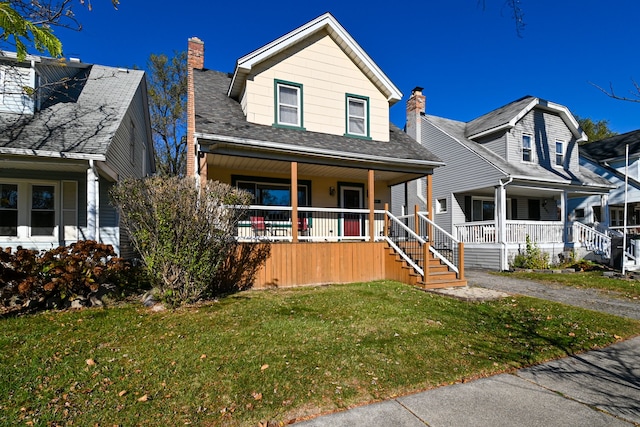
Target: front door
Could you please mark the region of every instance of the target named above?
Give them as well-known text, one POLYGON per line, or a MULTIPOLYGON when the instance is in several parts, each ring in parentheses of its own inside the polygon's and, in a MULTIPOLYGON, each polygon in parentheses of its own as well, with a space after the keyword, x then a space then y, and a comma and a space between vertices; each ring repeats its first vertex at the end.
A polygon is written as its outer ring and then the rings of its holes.
MULTIPOLYGON (((340 207, 347 209, 359 209, 363 208, 363 188, 358 186, 340 186, 340 207)), ((346 213, 343 217, 343 236, 361 236, 363 227, 362 214, 346 213)))

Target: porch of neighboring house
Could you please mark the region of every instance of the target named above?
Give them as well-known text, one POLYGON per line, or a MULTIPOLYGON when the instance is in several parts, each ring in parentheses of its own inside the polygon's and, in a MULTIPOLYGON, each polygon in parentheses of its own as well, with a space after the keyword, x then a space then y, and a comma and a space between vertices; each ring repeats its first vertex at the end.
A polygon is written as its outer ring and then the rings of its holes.
POLYGON ((398 218, 389 213, 390 185, 416 176, 406 171, 364 169, 288 161, 208 154, 201 162, 201 176, 229 183, 253 194, 253 204, 246 209, 238 225, 237 240, 247 245, 270 242, 270 254, 264 265, 259 269, 254 282, 254 288, 280 287, 379 280, 396 280, 424 288, 464 286, 464 246, 448 234, 442 234, 441 230, 424 215, 415 215, 398 218), (434 244, 437 235, 440 243, 434 244))
POLYGON ((466 221, 453 222, 453 235, 465 244, 465 254, 466 266, 504 270, 509 269, 515 256, 526 251, 528 242, 548 254, 550 263, 557 264, 571 256, 596 260, 607 263, 611 255, 611 238, 607 233, 580 222, 568 219, 566 206, 569 197, 579 197, 585 194, 561 189, 538 188, 521 186, 497 186, 492 196, 489 191, 455 195, 453 199, 459 201, 460 217, 466 221))

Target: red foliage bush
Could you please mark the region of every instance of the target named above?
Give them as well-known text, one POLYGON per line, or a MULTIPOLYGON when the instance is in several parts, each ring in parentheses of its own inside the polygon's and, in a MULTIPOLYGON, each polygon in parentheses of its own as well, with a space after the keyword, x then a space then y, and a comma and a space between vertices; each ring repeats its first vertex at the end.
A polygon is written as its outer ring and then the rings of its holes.
POLYGON ((13 254, 10 247, 0 251, 0 300, 6 305, 9 299, 17 295, 26 300, 39 301, 54 298, 59 299, 63 305, 67 305, 74 299, 80 297, 86 298, 107 284, 122 288, 130 285, 131 267, 129 263, 116 256, 112 246, 92 241, 79 241, 68 246, 63 246, 50 250, 40 252, 19 247, 13 254))

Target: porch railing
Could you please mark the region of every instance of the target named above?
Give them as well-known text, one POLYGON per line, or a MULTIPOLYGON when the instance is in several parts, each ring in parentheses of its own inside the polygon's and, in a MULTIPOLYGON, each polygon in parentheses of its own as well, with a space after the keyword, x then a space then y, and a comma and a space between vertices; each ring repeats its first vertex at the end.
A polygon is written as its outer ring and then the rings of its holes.
MULTIPOLYGON (((508 220, 505 225, 504 236, 505 243, 525 243, 528 235, 530 240, 539 243, 554 243, 563 242, 563 236, 564 226, 562 222, 558 221, 512 221, 508 220)), ((484 221, 482 222, 473 222, 455 225, 458 238, 463 242, 468 243, 498 243, 498 232, 495 221, 484 221)))
MULTIPOLYGON (((291 241, 295 232, 299 241, 343 241, 347 240, 364 241, 370 241, 369 231, 370 211, 366 209, 322 208, 312 207, 299 207, 296 220, 292 220, 292 208, 288 206, 271 206, 251 205, 247 209, 238 225, 237 237, 241 240, 247 241, 265 239, 272 241, 291 241)), ((374 240, 383 240, 385 210, 376 210, 374 214, 374 240)))
POLYGON ((453 236, 428 218, 426 212, 417 212, 418 221, 418 228, 422 236, 427 236, 430 243, 430 251, 443 262, 449 266, 449 268, 459 274, 458 266, 460 265, 461 247, 460 242, 453 236))
POLYGON ((611 237, 604 233, 577 221, 573 221, 567 228, 568 240, 574 243, 581 243, 586 249, 604 257, 605 258, 611 258, 611 237))

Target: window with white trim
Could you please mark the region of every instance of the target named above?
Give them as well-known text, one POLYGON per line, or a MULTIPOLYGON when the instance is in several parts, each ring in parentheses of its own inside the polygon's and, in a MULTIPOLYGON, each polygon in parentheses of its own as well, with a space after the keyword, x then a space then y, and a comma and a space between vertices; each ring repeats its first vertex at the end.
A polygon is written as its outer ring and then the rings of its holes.
POLYGON ((527 162, 533 162, 533 140, 531 135, 524 134, 522 137, 522 161, 527 162))
POLYGON ((70 225, 69 229, 65 229, 65 235, 70 235, 73 229, 77 228, 77 181, 35 181, 23 179, 16 179, 8 181, 0 182, 0 236, 13 240, 33 239, 35 241, 58 241, 61 220, 65 226, 70 225), (64 190, 64 196, 60 192, 64 190))
POLYGON ((555 165, 558 166, 563 166, 564 164, 564 142, 556 139, 555 144, 555 165))
POLYGON ((294 83, 280 81, 276 80, 275 84, 276 100, 276 118, 275 122, 278 125, 297 127, 302 127, 302 85, 294 83))
POLYGON ((436 213, 446 213, 447 211, 447 200, 446 198, 436 199, 436 213))
POLYGON ((346 131, 347 135, 367 137, 369 136, 369 126, 368 119, 369 111, 368 98, 354 95, 347 95, 347 127, 346 131))
POLYGON ((17 236, 18 228, 18 186, 15 184, 0 184, 0 236, 17 236))

